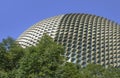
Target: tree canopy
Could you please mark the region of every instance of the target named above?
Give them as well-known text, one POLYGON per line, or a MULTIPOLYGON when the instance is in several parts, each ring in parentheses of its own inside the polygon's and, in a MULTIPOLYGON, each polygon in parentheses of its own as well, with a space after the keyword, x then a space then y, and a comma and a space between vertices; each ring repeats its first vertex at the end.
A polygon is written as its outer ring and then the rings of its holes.
POLYGON ((36 46, 32 46, 25 48, 23 48, 16 43, 15 40, 9 37, 9 38, 3 40, 0 44, 0 78, 120 78, 120 68, 115 68, 111 67, 105 68, 103 66, 99 65, 92 64, 88 64, 86 67, 82 68, 81 67, 79 64, 69 63, 71 62, 66 62, 66 58, 63 56, 65 52, 64 47, 61 45, 54 42, 52 38, 45 34, 36 46))

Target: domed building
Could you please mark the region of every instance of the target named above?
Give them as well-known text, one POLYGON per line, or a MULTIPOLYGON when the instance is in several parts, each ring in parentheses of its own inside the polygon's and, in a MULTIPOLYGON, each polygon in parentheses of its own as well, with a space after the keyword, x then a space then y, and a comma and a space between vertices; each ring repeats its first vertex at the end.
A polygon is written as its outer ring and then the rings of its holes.
POLYGON ((103 17, 98 16, 94 15, 86 14, 81 14, 77 13, 79 14, 66 14, 53 17, 49 18, 39 22, 32 26, 20 35, 18 39, 17 40, 20 45, 24 48, 32 45, 36 45, 36 44, 45 32, 46 33, 54 39, 54 41, 55 41, 61 44, 65 47, 66 53, 65 51, 65 56, 66 56, 69 62, 77 63, 84 67, 85 66, 89 63, 91 63, 100 64, 104 66, 108 66, 110 65, 115 67, 119 67, 120 65, 120 25, 114 22, 103 17))

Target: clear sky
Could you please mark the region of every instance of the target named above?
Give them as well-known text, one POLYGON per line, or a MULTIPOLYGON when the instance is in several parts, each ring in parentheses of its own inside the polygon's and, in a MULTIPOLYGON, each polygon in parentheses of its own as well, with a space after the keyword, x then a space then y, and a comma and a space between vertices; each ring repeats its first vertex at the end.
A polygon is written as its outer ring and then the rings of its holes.
POLYGON ((0 0, 0 41, 4 38, 5 38, 9 36, 14 37, 12 38, 17 39, 18 36, 28 28, 34 24, 46 18, 47 18, 58 15, 62 14, 71 13, 85 13, 94 14, 100 16, 102 16, 109 19, 114 21, 120 24, 120 0, 0 0))

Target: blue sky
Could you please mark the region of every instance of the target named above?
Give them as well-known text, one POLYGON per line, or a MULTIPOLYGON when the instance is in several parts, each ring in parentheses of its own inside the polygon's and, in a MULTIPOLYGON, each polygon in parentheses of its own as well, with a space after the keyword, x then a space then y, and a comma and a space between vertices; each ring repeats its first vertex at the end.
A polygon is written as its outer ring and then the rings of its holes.
POLYGON ((18 36, 28 28, 34 24, 46 18, 47 18, 58 15, 68 13, 85 13, 94 14, 96 15, 105 17, 116 22, 120 24, 120 0, 1 0, 0 3, 0 42, 3 38, 7 38, 9 36, 14 37, 12 38, 17 39, 18 36))

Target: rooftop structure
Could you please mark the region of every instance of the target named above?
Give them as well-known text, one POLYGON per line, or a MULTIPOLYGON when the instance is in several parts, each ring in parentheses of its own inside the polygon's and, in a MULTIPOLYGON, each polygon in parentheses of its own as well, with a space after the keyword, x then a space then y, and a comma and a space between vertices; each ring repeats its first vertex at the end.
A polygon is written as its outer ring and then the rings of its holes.
POLYGON ((85 66, 89 63, 91 63, 100 64, 104 66, 108 66, 110 65, 115 67, 119 67, 120 65, 120 25, 114 22, 103 17, 98 16, 94 15, 86 14, 63 14, 65 15, 61 15, 49 18, 39 22, 32 26, 20 35, 18 39, 17 40, 22 47, 24 48, 32 45, 36 45, 36 44, 45 32, 46 33, 54 39, 54 41, 55 41, 61 44, 65 47, 66 53, 65 51, 65 56, 66 56, 69 62, 77 63, 84 67, 85 66))

